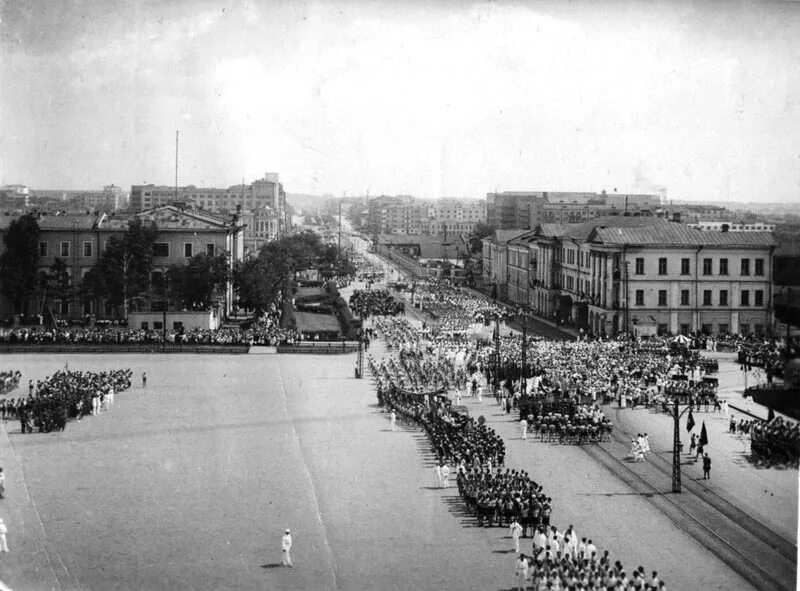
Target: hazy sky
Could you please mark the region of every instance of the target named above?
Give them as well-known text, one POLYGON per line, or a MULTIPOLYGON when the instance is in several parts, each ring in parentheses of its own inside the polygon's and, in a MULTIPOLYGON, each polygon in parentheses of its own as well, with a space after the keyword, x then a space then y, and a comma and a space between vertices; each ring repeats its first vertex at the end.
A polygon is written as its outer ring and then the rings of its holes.
POLYGON ((0 2, 0 183, 22 183, 37 188, 98 188, 104 184, 174 183, 174 130, 181 131, 179 183, 223 187, 278 171, 288 192, 331 193, 482 197, 491 190, 608 190, 654 192, 663 187, 671 198, 790 202, 800 198, 800 3, 517 2, 395 1, 326 2, 9 0, 0 2))

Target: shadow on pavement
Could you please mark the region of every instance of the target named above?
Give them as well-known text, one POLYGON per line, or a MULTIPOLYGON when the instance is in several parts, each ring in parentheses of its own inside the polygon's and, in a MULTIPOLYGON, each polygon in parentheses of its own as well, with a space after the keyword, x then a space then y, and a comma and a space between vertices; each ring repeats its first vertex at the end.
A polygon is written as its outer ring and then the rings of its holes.
POLYGON ((284 566, 280 563, 268 563, 270 564, 265 564, 261 565, 261 568, 265 569, 269 569, 280 568, 284 566))

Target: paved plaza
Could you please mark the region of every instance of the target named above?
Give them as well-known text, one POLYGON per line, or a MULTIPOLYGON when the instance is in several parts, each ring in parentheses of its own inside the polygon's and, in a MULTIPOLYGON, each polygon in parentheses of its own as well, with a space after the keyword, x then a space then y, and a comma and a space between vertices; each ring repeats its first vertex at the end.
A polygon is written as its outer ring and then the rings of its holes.
MULTIPOLYGON (((112 410, 68 425, 64 433, 20 435, 18 422, 6 421, 0 434, 0 463, 6 471, 6 497, 0 504, 0 514, 8 526, 11 552, 0 557, 0 579, 12 589, 460 589, 510 589, 514 581, 512 543, 506 529, 477 527, 452 490, 436 488, 430 447, 422 432, 406 424, 391 433, 387 416, 378 409, 371 380, 353 380, 355 356, 249 355, 107 355, 6 355, 2 368, 22 370, 24 379, 41 379, 68 364, 71 370, 100 370, 128 367, 134 371, 134 387, 120 394, 112 410), (280 538, 285 526, 293 529, 295 569, 280 567, 280 538), (141 372, 148 372, 147 388, 141 388, 141 372)), ((554 499, 553 523, 563 528, 570 524, 632 570, 639 565, 658 570, 671 589, 747 589, 754 588, 581 447, 520 440, 515 417, 504 415, 489 397, 482 403, 466 398, 472 416, 483 415, 508 443, 508 466, 527 470, 554 499)), ((697 413, 698 426, 705 419, 715 460, 713 488, 796 544, 797 470, 762 469, 749 464, 718 415, 697 413)), ((606 409, 621 432, 648 431, 654 452, 668 455, 672 427, 669 417, 642 409, 617 411, 606 409)), ((701 473, 695 464, 685 465, 685 480, 697 479, 701 473)), ((386 353, 378 340, 369 352, 378 358, 386 353)), ((614 454, 625 448, 603 443, 614 454)), ((732 394, 735 384, 723 384, 732 394)))

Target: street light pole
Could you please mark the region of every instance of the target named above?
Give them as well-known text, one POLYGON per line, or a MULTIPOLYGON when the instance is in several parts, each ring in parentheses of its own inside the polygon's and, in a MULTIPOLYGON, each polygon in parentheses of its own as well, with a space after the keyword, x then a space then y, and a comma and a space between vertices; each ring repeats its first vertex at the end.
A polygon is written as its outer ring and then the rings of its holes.
POLYGON ((680 429, 679 420, 680 416, 677 401, 676 399, 674 406, 673 413, 674 426, 673 441, 673 455, 672 478, 672 493, 681 493, 681 476, 680 453, 680 429))
POLYGON ((522 348, 521 365, 522 363, 521 372, 521 387, 522 395, 526 393, 527 360, 527 320, 524 309, 520 308, 518 310, 518 314, 522 319, 522 348))
POLYGON ((357 367, 357 372, 356 379, 362 379, 363 375, 363 358, 364 336, 364 323, 365 317, 363 309, 360 312, 361 327, 358 334, 359 339, 358 344, 357 367))
POLYGON ((500 379, 499 375, 500 365, 500 323, 499 325, 500 318, 498 314, 495 318, 495 377, 494 382, 496 396, 500 386, 500 379))

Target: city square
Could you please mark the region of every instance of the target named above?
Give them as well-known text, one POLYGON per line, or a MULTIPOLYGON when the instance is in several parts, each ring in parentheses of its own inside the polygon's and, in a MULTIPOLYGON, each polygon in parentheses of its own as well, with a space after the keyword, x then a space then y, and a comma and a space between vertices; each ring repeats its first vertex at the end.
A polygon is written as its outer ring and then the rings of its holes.
POLYGON ((800 2, 637 0, 303 1, 23 0, 0 6, 0 591, 182 591, 207 590, 346 591, 792 591, 798 588, 800 459, 800 79, 797 75, 800 2))
MULTIPOLYGON (((353 356, 229 355, 8 355, 3 358, 35 380, 68 364, 71 370, 131 367, 135 380, 108 411, 71 423, 64 433, 21 435, 14 421, 4 421, 2 465, 6 467, 6 520, 14 553, 3 557, 3 581, 12 588, 110 589, 115 588, 201 588, 358 589, 428 587, 433 582, 447 588, 504 589, 512 585, 514 556, 508 533, 498 528, 482 529, 456 506, 453 491, 437 489, 424 435, 410 425, 391 433, 387 415, 378 408, 371 381, 351 378, 353 356), (279 538, 284 527, 291 528, 295 541, 293 569, 280 568, 279 538), (142 387, 140 373, 147 372, 147 387, 142 387)), ((747 588, 751 587, 580 448, 519 441, 517 425, 488 400, 466 402, 473 413, 482 413, 510 445, 507 465, 523 467, 541 476, 558 502, 553 522, 573 522, 596 538, 598 546, 629 562, 658 569, 673 588, 747 588)), ((796 498, 792 493, 797 470, 759 472, 735 458, 737 442, 714 444, 719 491, 795 542, 796 498), (764 488, 749 496, 757 479, 764 488)), ((630 411, 620 422, 652 429, 654 449, 666 448, 670 434, 668 417, 630 411)), ((712 438, 724 438, 723 431, 710 426, 722 417, 708 417, 712 438)), ((697 467, 686 467, 686 479, 698 479, 697 467)))

